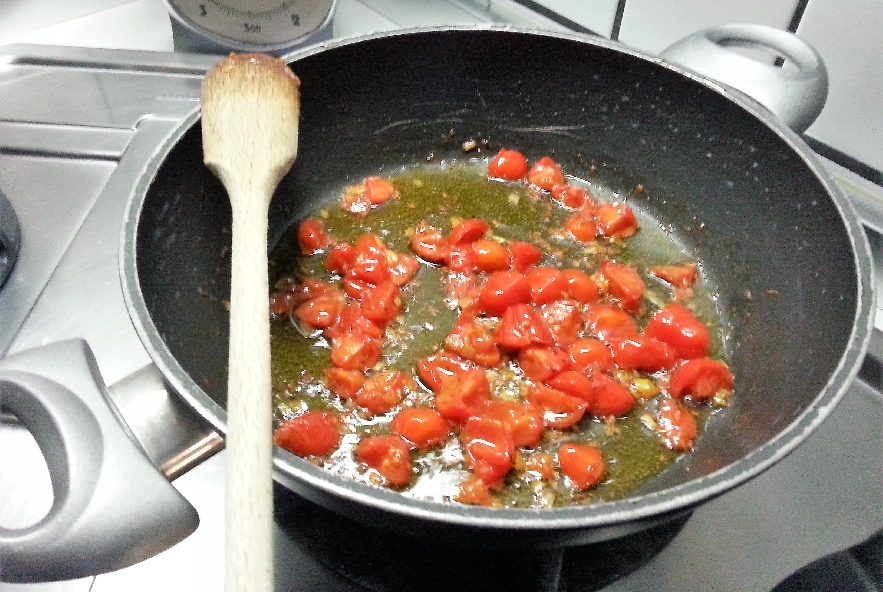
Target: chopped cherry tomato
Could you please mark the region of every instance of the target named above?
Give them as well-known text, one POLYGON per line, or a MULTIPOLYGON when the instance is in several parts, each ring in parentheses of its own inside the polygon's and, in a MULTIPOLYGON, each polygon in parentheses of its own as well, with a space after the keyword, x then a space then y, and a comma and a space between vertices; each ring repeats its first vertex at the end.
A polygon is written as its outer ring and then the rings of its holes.
POLYGON ((551 346, 556 343, 553 335, 542 316, 527 304, 516 304, 507 308, 502 317, 501 321, 494 334, 495 342, 501 347, 514 350, 521 349, 533 345, 551 346))
POLYGON ((695 282, 698 274, 697 264, 693 262, 677 265, 664 265, 652 266, 648 268, 649 273, 673 286, 680 287, 689 287, 695 282))
POLYGON ((474 475, 491 487, 498 485, 513 466, 515 455, 515 445, 511 435, 504 425, 497 421, 479 417, 470 417, 465 423, 460 435, 466 460, 474 475))
POLYGON ((396 188, 387 180, 376 176, 366 178, 364 182, 364 194, 371 205, 378 205, 387 201, 398 194, 396 188))
POLYGON ((530 183, 544 190, 550 190, 557 185, 562 185, 566 182, 558 164, 551 158, 547 156, 538 160, 533 166, 527 174, 527 178, 530 183))
POLYGON ((427 448, 445 441, 450 433, 450 427, 447 420, 435 409, 423 408, 406 408, 398 412, 392 420, 390 425, 392 432, 400 436, 418 448, 427 448))
POLYGON ((486 367, 494 367, 500 363, 501 357, 495 338, 488 329, 474 320, 474 316, 467 312, 463 312, 444 341, 444 348, 448 351, 486 367))
POLYGON ((435 393, 435 408, 448 420, 458 422, 466 421, 470 417, 477 415, 484 402, 491 398, 490 385, 484 370, 480 368, 473 368, 458 374, 456 380, 443 381, 441 389, 435 393))
POLYGON ((604 341, 614 338, 626 337, 638 334, 637 324, 632 316, 620 307, 614 305, 598 304, 588 308, 584 315, 588 333, 604 341))
POLYGON ((356 257, 356 252, 354 247, 348 243, 344 242, 339 242, 333 246, 326 259, 325 270, 340 274, 345 274, 355 261, 356 257))
POLYGON ((389 485, 398 486, 406 485, 410 479, 411 474, 410 447, 402 438, 396 435, 375 435, 362 439, 356 447, 356 455, 359 460, 378 472, 389 485))
POLYGON ((364 317, 380 326, 385 326, 392 322, 402 311, 403 305, 399 287, 391 281, 380 284, 373 288, 369 288, 362 294, 361 310, 364 317))
POLYGON ((481 417, 499 422, 505 427, 511 436, 515 445, 519 447, 533 447, 538 443, 543 432, 544 427, 542 410, 538 407, 530 404, 517 403, 499 400, 490 400, 485 402, 479 413, 481 417))
POLYGON ((710 344, 710 337, 707 329, 686 307, 673 301, 654 313, 649 321, 645 330, 646 335, 668 344, 680 358, 699 358, 707 355, 710 344))
POLYGON ((566 346, 578 339, 582 329, 583 321, 582 312, 578 303, 572 300, 558 300, 540 307, 540 313, 552 333, 556 345, 566 346))
POLYGON ((628 310, 636 310, 645 290, 645 285, 639 274, 632 268, 624 264, 609 261, 605 259, 600 264, 599 272, 607 280, 607 293, 619 300, 622 306, 628 310))
POLYGON ((535 267, 528 270, 525 274, 531 289, 531 301, 537 305, 550 303, 560 298, 567 284, 566 279, 562 276, 561 271, 556 268, 548 267, 535 267))
POLYGON ((362 388, 356 393, 355 400, 358 405, 366 409, 373 415, 379 415, 393 410, 404 398, 409 390, 414 390, 416 385, 413 379, 407 374, 398 370, 387 370, 371 375, 366 379, 362 388))
POLYGON ((589 375, 599 372, 612 370, 614 366, 612 352, 608 346, 599 340, 587 337, 579 339, 571 344, 568 349, 569 358, 574 370, 589 375))
POLYGON ((476 270, 483 272, 492 272, 505 270, 509 268, 509 253, 507 249, 497 241, 490 239, 479 239, 472 243, 473 260, 476 270))
POLYGON ((473 242, 481 238, 489 228, 488 224, 483 220, 476 218, 471 218, 458 223, 452 230, 448 237, 448 241, 450 245, 456 245, 473 242))
POLYGON ((296 291, 298 301, 304 301, 321 295, 325 295, 333 293, 340 294, 339 288, 334 284, 313 278, 308 277, 301 282, 296 291))
POLYGON ((448 242, 440 230, 423 221, 415 229, 414 233, 411 237, 410 244, 412 249, 420 258, 433 263, 444 263, 448 248, 448 242))
MULTIPOLYGON (((476 274, 470 271, 464 271, 460 272, 450 272, 445 275, 445 290, 448 297, 458 302, 466 298, 470 298, 470 302, 477 299, 478 289, 478 280, 476 274)), ((461 308, 467 308, 467 306, 461 306, 461 308)))
POLYGON ((592 209, 583 209, 576 212, 565 220, 563 224, 564 229, 567 230, 574 239, 582 243, 588 243, 594 240, 598 234, 597 220, 592 209))
POLYGON ((539 248, 530 243, 519 241, 511 241, 508 246, 509 258, 509 265, 514 271, 523 273, 532 266, 540 262, 543 254, 539 248))
POLYGON ((272 293, 269 303, 269 309, 272 316, 277 317, 289 314, 296 301, 296 294, 286 291, 272 293))
POLYGON ((433 391, 438 392, 448 380, 467 370, 477 368, 475 363, 450 352, 442 351, 423 358, 417 362, 418 374, 423 383, 433 391))
POLYGON ((300 304, 295 310, 295 314, 301 322, 312 327, 321 328, 326 328, 332 326, 337 322, 344 303, 342 296, 338 294, 329 294, 315 297, 300 304))
POLYGON ((659 407, 656 416, 657 425, 656 430, 666 447, 675 451, 681 451, 690 449, 698 433, 698 428, 694 416, 676 400, 665 400, 659 407))
POLYGON ((334 365, 342 369, 364 371, 373 366, 378 362, 382 353, 382 343, 377 339, 359 332, 355 333, 348 333, 332 339, 331 360, 334 365))
POLYGON ((529 282, 524 274, 514 271, 499 271, 491 274, 486 281, 481 290, 478 300, 478 305, 491 316, 501 316, 509 306, 531 302, 531 290, 529 282))
POLYGON ((544 410, 544 426, 560 429, 573 426, 581 420, 587 408, 588 404, 585 400, 568 395, 558 390, 542 385, 533 384, 529 386, 527 398, 529 402, 538 406, 544 410))
POLYGON ((583 400, 589 403, 589 409, 591 409, 594 399, 594 394, 592 390, 592 382, 584 375, 572 370, 566 370, 555 375, 546 382, 547 386, 560 391, 566 394, 583 400))
POLYGON ((595 210, 595 216, 597 227, 597 231, 600 235, 617 239, 624 238, 634 235, 638 229, 638 222, 632 209, 627 205, 617 202, 600 204, 595 210))
POLYGON ((351 302, 343 307, 340 313, 337 323, 325 329, 324 333, 327 338, 334 339, 345 335, 356 334, 362 334, 374 338, 378 338, 382 337, 384 333, 384 329, 363 316, 360 302, 351 302))
POLYGON ((548 480, 554 479, 556 475, 554 467, 555 461, 554 456, 547 452, 542 452, 528 456, 525 460, 525 470, 537 474, 541 479, 548 480))
POLYGON ((340 421, 336 414, 326 411, 311 411, 286 421, 274 431, 273 438, 275 444, 299 456, 323 456, 333 452, 340 444, 340 421))
POLYGON ((569 360, 567 354, 558 348, 541 346, 530 346, 519 351, 517 359, 520 367, 526 377, 536 382, 544 382, 559 372, 569 368, 569 360))
POLYGON ((359 236, 354 245, 356 257, 347 274, 347 278, 365 282, 374 286, 391 281, 391 275, 387 255, 387 248, 381 238, 374 234, 368 233, 359 236))
POLYGON ((362 372, 354 370, 347 370, 333 366, 324 369, 324 375, 329 388, 333 392, 344 399, 352 399, 362 387, 365 381, 365 377, 362 372))
POLYGON ((674 350, 665 343, 645 335, 634 335, 629 337, 612 339, 610 344, 615 364, 618 368, 632 370, 642 370, 648 372, 655 372, 671 368, 677 361, 677 356, 674 350))
POLYGON ((420 261, 415 257, 408 254, 389 251, 387 254, 388 264, 392 280, 397 286, 402 286, 410 281, 420 269, 420 261))
POLYGON ((733 390, 733 376, 729 368, 724 362, 709 358, 696 358, 688 361, 676 368, 671 378, 668 391, 676 399, 689 395, 696 401, 707 399, 724 390, 733 390))
POLYGON ((567 184, 553 186, 550 191, 552 197, 555 201, 568 208, 576 210, 585 207, 591 209, 595 206, 594 201, 585 189, 575 186, 567 184))
POLYGON ((565 284, 564 292, 581 303, 586 304, 594 304, 599 298, 600 292, 596 282, 586 273, 577 269, 566 269, 561 271, 561 276, 564 278, 565 284))
POLYGON ((626 387, 605 374, 597 374, 591 378, 592 402, 587 410, 596 417, 620 416, 627 414, 634 407, 635 399, 626 387))
POLYGON ((558 462, 562 472, 572 483, 575 490, 580 491, 592 488, 599 483, 606 473, 606 467, 600 450, 597 446, 574 444, 563 444, 558 451, 558 462))
POLYGON ((316 218, 308 218, 299 225, 297 239, 301 252, 305 255, 312 255, 323 251, 333 243, 332 239, 326 230, 322 221, 316 218))
POLYGON ((456 272, 473 271, 477 268, 475 260, 475 254, 471 243, 463 244, 451 244, 449 247, 445 257, 445 263, 449 270, 456 272))
POLYGON ((495 505, 494 500, 487 485, 479 478, 474 475, 471 475, 458 485, 458 492, 454 499, 458 502, 463 504, 485 506, 489 507, 495 505))
POLYGON ((503 149, 489 162, 488 169, 488 173, 489 177, 502 179, 512 181, 516 181, 524 178, 528 171, 528 164, 525 158, 519 151, 503 149))

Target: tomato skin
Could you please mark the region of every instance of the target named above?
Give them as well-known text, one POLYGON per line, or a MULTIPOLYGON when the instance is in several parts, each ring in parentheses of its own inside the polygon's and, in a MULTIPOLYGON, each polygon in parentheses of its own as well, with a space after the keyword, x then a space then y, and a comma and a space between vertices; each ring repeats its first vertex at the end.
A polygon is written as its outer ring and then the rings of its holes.
POLYGON ((525 274, 531 289, 531 302, 538 305, 550 303, 560 298, 567 284, 565 279, 557 268, 547 267, 535 267, 528 270, 525 274))
POLYGON ((356 447, 356 455, 359 460, 377 471, 385 480, 387 484, 394 486, 403 486, 409 482, 411 474, 410 447, 407 442, 397 435, 375 435, 362 439, 356 447))
POLYGON ((608 237, 616 239, 626 238, 635 234, 638 229, 638 222, 632 209, 627 205, 617 202, 600 204, 594 212, 598 234, 602 236, 608 237))
POLYGON ((687 359, 703 357, 707 355, 710 345, 710 337, 707 329, 686 307, 676 302, 672 302, 655 312, 649 321, 645 330, 645 335, 666 343, 672 348, 678 357, 687 359))
POLYGON ((552 190, 557 185, 561 185, 565 184, 565 178, 558 165, 551 157, 545 156, 536 161, 527 174, 527 178, 530 183, 541 189, 548 191, 552 190))
POLYGON ((583 325, 582 311, 576 301, 562 299, 540 307, 540 313, 552 333, 555 344, 563 348, 578 339, 583 325))
POLYGON ((733 390, 733 376, 729 368, 724 362, 710 358, 697 358, 689 360, 677 367, 672 375, 668 389, 671 396, 677 400, 688 395, 698 402, 714 396, 718 392, 722 390, 733 390))
POLYGON ((509 252, 505 247, 496 241, 491 239, 478 239, 472 243, 472 255, 475 267, 478 271, 487 272, 501 271, 509 268, 509 252))
POLYGON ((604 341, 616 338, 626 337, 638 334, 637 324, 631 315, 617 305, 597 304, 588 308, 584 315, 587 331, 593 335, 604 341))
POLYGON ((588 406, 587 401, 566 394, 558 390, 544 385, 533 384, 529 386, 527 398, 529 402, 540 407, 544 410, 543 420, 545 426, 560 429, 570 427, 578 423, 582 418, 588 406))
POLYGON ((588 209, 584 209, 576 212, 565 220, 562 227, 577 241, 583 243, 588 243, 594 240, 598 235, 597 221, 592 210, 588 209))
POLYGON ((613 354, 609 347, 601 341, 593 338, 581 338, 569 345, 567 352, 573 369, 586 375, 612 370, 614 366, 613 359, 613 354))
POLYGON ((369 376, 365 381, 362 388, 356 393, 355 398, 356 403, 367 410, 373 415, 378 415, 386 413, 394 409, 404 398, 409 390, 414 390, 416 385, 410 376, 398 370, 387 370, 369 376))
POLYGON ((492 316, 501 316, 509 306, 531 302, 531 290, 529 282, 524 274, 514 271, 499 271, 491 274, 483 286, 479 295, 478 304, 480 308, 492 316))
POLYGON ((619 301, 624 308, 633 311, 637 309, 646 287, 639 274, 632 268, 624 264, 609 261, 605 259, 600 264, 599 272, 607 281, 607 292, 619 301))
POLYGON ((482 237, 489 228, 488 224, 484 221, 478 218, 470 218, 459 223, 453 228, 448 237, 448 241, 450 245, 456 245, 474 242, 482 237))
POLYGON ((516 304, 508 307, 503 314, 501 322, 493 336, 495 343, 501 347, 513 350, 522 349, 531 345, 551 346, 556 343, 553 335, 542 316, 527 304, 516 304))
POLYGON ((336 294, 328 294, 315 297, 300 304, 295 310, 295 314, 300 321, 312 327, 324 329, 333 325, 337 322, 344 304, 343 298, 336 294))
POLYGON ((559 466, 562 472, 573 484, 575 490, 580 491, 592 488, 598 484, 606 473, 606 466, 600 449, 595 446, 575 444, 562 444, 557 453, 559 466))
POLYGON ((655 372, 668 369, 674 366, 678 359, 673 349, 663 342, 644 335, 634 335, 629 337, 613 339, 610 343, 615 365, 619 368, 630 370, 642 370, 648 372, 655 372))
POLYGON ((509 258, 509 266, 514 271, 523 273, 532 266, 540 262, 543 254, 541 250, 533 244, 521 241, 511 241, 508 246, 509 258))
POLYGON ((435 393, 435 408, 446 419, 456 422, 464 422, 470 417, 477 415, 485 401, 490 400, 491 396, 490 385, 484 370, 480 368, 472 368, 457 375, 457 380, 444 381, 440 390, 435 393))
POLYGON ((406 408, 398 412, 392 420, 390 426, 393 433, 403 438, 418 448, 428 448, 436 445, 446 440, 450 433, 450 426, 445 418, 437 410, 426 408, 406 408))
POLYGON ((694 440, 698 434, 698 429, 695 419, 691 413, 677 401, 671 399, 663 401, 656 413, 657 431, 664 445, 675 451, 689 450, 692 446, 694 440))
POLYGON ((324 456, 334 451, 340 445, 340 421, 336 414, 326 411, 311 411, 287 421, 274 431, 273 438, 275 444, 299 456, 324 456))
POLYGON ((473 315, 467 312, 463 312, 444 341, 444 349, 485 367, 494 367, 500 363, 501 357, 495 338, 487 328, 475 322, 473 315))
POLYGON ((568 369, 570 365, 567 354, 557 347, 538 346, 530 346, 518 351, 517 362, 527 378, 536 382, 544 382, 559 372, 568 369))
POLYGON ((592 304, 598 301, 600 296, 600 292, 596 282, 586 273, 577 269, 565 269, 560 273, 565 283, 564 293, 584 304, 592 304))
POLYGON ((378 339, 370 337, 361 332, 345 334, 332 340, 331 355, 332 364, 343 369, 364 371, 373 366, 378 362, 382 353, 382 345, 378 339))
POLYGON ((627 414, 634 406, 635 402, 634 398, 627 388, 612 378, 604 374, 596 374, 591 380, 592 402, 587 410, 596 417, 620 416, 627 414))
POLYGON ((412 249, 420 258, 433 263, 439 264, 444 262, 448 248, 448 242, 440 230, 424 222, 419 223, 410 239, 410 244, 412 249))
POLYGON ((488 163, 488 173, 489 177, 512 181, 516 181, 524 178, 528 171, 528 164, 524 156, 518 151, 502 148, 494 158, 488 163))
POLYGON ((553 200, 568 208, 576 210, 585 207, 590 208, 594 208, 594 201, 585 189, 575 186, 567 184, 553 186, 550 191, 553 200))
POLYGON ((356 260, 356 252, 354 247, 348 243, 344 242, 339 242, 332 247, 326 260, 325 269, 328 271, 340 274, 345 274, 356 260))
POLYGON ((648 268, 649 273, 673 286, 680 287, 691 287, 696 280, 698 273, 698 267, 696 262, 684 263, 686 264, 652 266, 648 268))
POLYGON ((367 290, 362 294, 361 310, 364 317, 382 327, 388 325, 402 312, 403 304, 399 287, 391 281, 387 281, 367 290))
POLYGON ((417 366, 418 375, 425 385, 434 392, 438 392, 448 380, 455 377, 460 373, 477 367, 475 363, 460 356, 446 351, 442 351, 425 357, 418 361, 417 366))
POLYGON ((323 373, 327 384, 330 390, 339 396, 344 399, 350 399, 354 397, 362 387, 365 381, 365 377, 362 372, 354 370, 346 370, 333 366, 325 369, 323 373))
POLYGON ((493 399, 485 402, 479 412, 478 416, 499 422, 506 428, 517 447, 533 447, 538 443, 544 430, 543 413, 539 407, 529 404, 517 403, 493 399))
POLYGON ((474 475, 491 487, 499 484, 512 467, 515 456, 515 444, 506 427, 497 421, 478 417, 471 417, 466 421, 460 434, 466 460, 474 475))
POLYGON ((547 386, 560 391, 570 396, 579 398, 589 403, 588 409, 591 409, 594 399, 594 395, 591 381, 584 375, 572 370, 566 370, 555 375, 546 382, 547 386))
POLYGON ((297 239, 302 255, 313 255, 324 251, 333 242, 331 237, 327 232, 322 221, 316 218, 307 218, 299 225, 297 239))

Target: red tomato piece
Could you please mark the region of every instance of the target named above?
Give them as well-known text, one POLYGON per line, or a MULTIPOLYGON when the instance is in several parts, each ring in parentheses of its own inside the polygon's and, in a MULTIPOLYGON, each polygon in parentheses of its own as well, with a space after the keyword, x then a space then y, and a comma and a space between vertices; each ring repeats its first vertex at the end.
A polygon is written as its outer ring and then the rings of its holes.
POLYGON ((525 460, 525 470, 535 473, 542 479, 547 480, 551 480, 555 478, 556 474, 554 466, 555 460, 552 454, 546 452, 542 452, 528 456, 525 460))
POLYGON ((552 198, 563 206, 572 209, 577 210, 585 207, 589 209, 593 209, 595 205, 594 201, 585 189, 575 186, 567 184, 554 186, 550 191, 552 198))
POLYGON ((694 440, 698 434, 698 427, 695 419, 690 411, 674 400, 665 400, 660 406, 656 415, 657 426, 656 430, 665 446, 674 451, 682 451, 691 449, 694 440))
POLYGON ((516 181, 524 178, 528 171, 528 164, 525 158, 519 151, 503 149, 488 163, 488 177, 495 178, 511 181, 516 181))
POLYGON ((378 205, 387 201, 398 194, 395 188, 388 180, 375 176, 365 178, 364 184, 364 194, 371 205, 378 205))
POLYGON ((451 421, 464 422, 469 418, 478 414, 484 402, 491 398, 490 385, 484 370, 480 368, 473 368, 458 374, 456 380, 443 381, 441 389, 435 393, 435 407, 443 417, 451 421))
POLYGON ((296 302, 296 294, 286 291, 272 293, 269 300, 269 310, 272 317, 278 317, 290 314, 293 307, 296 302))
POLYGON ((591 414, 597 417, 620 416, 627 414, 634 407, 635 399, 626 387, 605 374, 597 374, 591 378, 592 400, 588 410, 591 414))
POLYGON ((472 243, 472 255, 475 267, 479 272, 492 272, 505 270, 509 268, 509 251, 497 241, 490 239, 479 239, 472 243))
POLYGON ((533 244, 521 241, 511 241, 508 246, 509 260, 509 265, 512 270, 523 273, 532 266, 540 262, 543 254, 541 250, 533 244))
POLYGON ((638 334, 637 323, 630 314, 618 306, 605 304, 599 304, 588 307, 584 315, 587 332, 603 341, 630 336, 638 334))
POLYGON ((531 290, 529 282, 524 274, 514 271, 499 271, 491 274, 486 281, 482 288, 478 298, 478 306, 492 316, 501 316, 509 306, 531 302, 531 290))
POLYGON ((399 287, 393 282, 389 281, 367 289, 362 296, 361 308, 363 317, 382 327, 388 325, 401 313, 403 306, 399 287))
MULTIPOLYGON (((469 299, 468 305, 477 299, 478 291, 478 279, 475 273, 468 271, 456 272, 450 271, 445 276, 445 287, 446 295, 451 299, 459 302, 464 299, 469 299)), ((461 306, 461 308, 466 308, 469 306, 461 306)))
POLYGON ((457 245, 466 243, 470 243, 481 238, 489 228, 488 224, 483 220, 476 218, 473 218, 464 220, 456 225, 452 230, 448 237, 448 241, 450 245, 457 245))
POLYGON ((671 378, 668 390, 671 396, 677 399, 688 395, 698 401, 712 397, 717 393, 723 390, 733 390, 733 376, 728 366, 724 362, 709 358, 696 358, 688 361, 676 368, 671 378))
POLYGON ((649 321, 645 330, 645 335, 666 343, 672 348, 678 357, 687 359, 703 357, 707 355, 710 344, 710 337, 707 329, 686 307, 673 301, 654 313, 649 321))
POLYGON ((564 347, 578 339, 582 329, 583 322, 582 311, 578 303, 572 300, 558 300, 540 307, 540 313, 552 333, 556 345, 564 347))
POLYGON ((474 252, 471 243, 463 244, 451 244, 448 248, 445 258, 445 264, 450 270, 455 272, 474 271, 477 267, 475 260, 474 252))
POLYGON ((297 240, 302 254, 307 255, 312 255, 323 251, 333 243, 332 239, 326 230, 322 221, 316 218, 311 217, 303 221, 298 228, 297 240))
POLYGON ((498 346, 514 350, 522 349, 532 345, 551 346, 555 344, 554 336, 542 316, 528 304, 516 304, 507 308, 503 315, 502 319, 493 336, 498 346))
POLYGON ((365 381, 362 388, 356 393, 355 400, 358 405, 366 409, 373 415, 379 415, 393 410, 404 398, 409 390, 414 390, 416 385, 413 379, 407 374, 398 370, 387 370, 369 376, 365 381))
POLYGON ((491 487, 500 483, 513 466, 515 455, 515 444, 506 427, 499 422, 493 420, 477 417, 471 417, 465 423, 460 435, 466 461, 474 475, 491 487))
POLYGON ((333 365, 346 370, 353 370, 364 371, 373 366, 378 362, 382 353, 382 345, 380 341, 362 333, 347 333, 331 340, 331 360, 333 365))
POLYGON ((558 451, 558 463, 563 474, 571 481, 575 490, 580 491, 592 488, 598 484, 606 473, 606 466, 600 449, 596 446, 576 444, 563 444, 558 451))
POLYGON ((332 247, 326 260, 325 269, 328 271, 340 274, 345 274, 355 261, 356 257, 356 252, 354 247, 348 243, 344 242, 339 242, 332 247))
POLYGON ((528 270, 525 274, 531 289, 531 302, 538 305, 550 303, 560 298, 566 286, 566 279, 562 276, 561 271, 556 268, 548 267, 535 267, 528 270))
POLYGON ((448 248, 448 242, 440 230, 424 222, 419 223, 410 239, 410 244, 412 249, 418 256, 426 261, 439 264, 444 262, 448 248))
POLYGON ((362 372, 354 370, 347 370, 333 366, 324 369, 324 375, 329 389, 343 399, 352 399, 365 383, 365 377, 362 372))
POLYGON ((444 386, 445 382, 463 372, 477 367, 475 363, 452 353, 443 351, 425 357, 418 361, 417 366, 418 375, 425 385, 436 393, 444 386))
POLYGON ((381 338, 384 334, 384 329, 366 318, 362 314, 361 304, 358 302, 352 302, 345 305, 341 311, 337 322, 324 330, 325 336, 332 339, 351 334, 362 334, 374 338, 381 338))
POLYGON ((405 486, 410 480, 412 468, 410 458, 410 445, 397 435, 376 435, 362 439, 356 447, 356 455, 359 460, 378 472, 390 486, 405 486))
POLYGON ((583 243, 589 243, 595 239, 598 235, 598 228, 593 209, 582 209, 565 219, 563 226, 576 241, 583 243))
POLYGON ((573 369, 584 374, 589 375, 601 372, 612 370, 614 366, 612 352, 606 344, 597 339, 587 337, 579 339, 571 344, 568 349, 569 359, 573 369))
POLYGON ((588 409, 590 409, 594 403, 594 395, 591 381, 584 375, 572 370, 566 370, 555 375, 546 382, 546 385, 554 389, 562 392, 570 396, 579 398, 589 403, 588 409))
POLYGON ((485 402, 479 413, 481 417, 499 422, 506 428, 517 447, 533 447, 538 443, 544 430, 543 413, 541 409, 534 405, 498 400, 490 400, 485 402))
POLYGON ((541 189, 548 191, 557 185, 562 185, 566 182, 564 176, 560 169, 559 165, 550 157, 546 156, 539 159, 527 173, 527 178, 530 183, 541 189))
POLYGON ((340 294, 339 288, 334 284, 313 278, 307 277, 299 285, 296 291, 297 301, 304 301, 321 295, 325 295, 335 293, 340 294))
POLYGON ((286 421, 274 431, 273 440, 275 444, 299 456, 322 456, 332 453, 340 444, 340 422, 337 415, 328 411, 311 411, 286 421))
POLYGON ((586 273, 577 269, 566 269, 561 271, 561 275, 565 282, 564 293, 584 304, 591 304, 596 303, 600 296, 600 292, 596 282, 586 273))
POLYGON ((380 237, 374 234, 368 233, 359 236, 354 245, 356 257, 347 274, 347 278, 365 282, 374 286, 391 281, 391 275, 387 255, 388 249, 380 237))
POLYGON ((597 231, 599 235, 616 239, 629 237, 635 234, 638 229, 638 222, 632 209, 627 205, 617 202, 600 204, 595 210, 594 214, 596 219, 597 231))
POLYGON ((500 363, 501 357, 495 338, 488 329, 474 320, 474 315, 463 311, 444 342, 444 349, 485 367, 494 367, 500 363))
POLYGON ((317 296, 300 304, 295 310, 295 314, 300 321, 307 325, 317 328, 326 328, 335 324, 338 320, 339 316, 344 304, 343 298, 338 294, 329 294, 317 296))
POLYGON ((544 410, 544 426, 561 429, 573 426, 581 420, 588 406, 585 400, 568 395, 556 389, 551 388, 544 385, 532 384, 528 389, 527 399, 531 403, 538 406, 544 410))
POLYGON ((631 267, 627 265, 610 261, 605 259, 600 264, 599 272, 607 281, 607 293, 618 300, 626 310, 636 310, 646 288, 644 283, 639 274, 631 267))
POLYGON ((632 370, 640 370, 648 372, 655 372, 668 369, 674 366, 678 358, 673 349, 663 342, 644 335, 635 335, 628 337, 609 340, 615 364, 618 368, 632 370))
POLYGON ((427 448, 445 441, 450 433, 450 426, 447 421, 437 410, 426 408, 406 408, 398 412, 392 420, 390 426, 393 433, 398 435, 418 448, 427 448))
POLYGON ((569 360, 567 354, 557 347, 536 346, 529 347, 519 350, 517 360, 520 367, 527 378, 536 382, 544 382, 559 372, 569 368, 569 360))
POLYGON ((392 251, 387 252, 388 265, 391 275, 392 282, 399 286, 403 286, 413 279, 420 267, 420 261, 415 257, 411 255, 403 253, 396 253, 392 251))
POLYGON ((458 492, 454 499, 458 502, 469 505, 476 505, 489 507, 494 505, 494 500, 487 485, 479 478, 474 475, 471 475, 458 485, 458 492))
POLYGON ((696 280, 698 273, 698 265, 694 262, 677 265, 666 265, 652 266, 648 268, 649 273, 673 286, 680 287, 691 287, 696 280))

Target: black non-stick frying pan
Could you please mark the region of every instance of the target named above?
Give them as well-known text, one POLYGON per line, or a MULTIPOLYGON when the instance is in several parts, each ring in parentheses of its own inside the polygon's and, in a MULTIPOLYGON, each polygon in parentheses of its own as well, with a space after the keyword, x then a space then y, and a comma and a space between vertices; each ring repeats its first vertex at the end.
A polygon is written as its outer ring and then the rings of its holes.
MULTIPOLYGON (((570 545, 619 537, 678 515, 762 472, 794 449, 828 415, 857 371, 870 332, 873 303, 868 243, 853 212, 798 136, 756 102, 678 67, 605 41, 576 36, 497 29, 400 32, 321 46, 296 54, 292 65, 303 86, 299 160, 277 190, 270 212, 270 244, 315 206, 338 197, 343 187, 371 174, 387 174, 416 163, 465 158, 460 146, 468 139, 486 140, 490 152, 502 145, 516 147, 532 159, 551 153, 569 174, 596 179, 617 190, 628 203, 651 216, 702 265, 703 281, 715 287, 718 310, 729 325, 723 342, 736 380, 732 407, 713 418, 691 452, 629 499, 583 507, 535 510, 504 510, 420 501, 334 476, 279 448, 275 454, 276 480, 328 509, 382 528, 482 545, 570 545)), ((221 185, 203 165, 198 115, 193 115, 157 154, 136 190, 124 231, 122 263, 125 289, 135 325, 154 360, 184 400, 223 433, 225 429, 227 314, 221 303, 229 291, 229 203, 221 185)))

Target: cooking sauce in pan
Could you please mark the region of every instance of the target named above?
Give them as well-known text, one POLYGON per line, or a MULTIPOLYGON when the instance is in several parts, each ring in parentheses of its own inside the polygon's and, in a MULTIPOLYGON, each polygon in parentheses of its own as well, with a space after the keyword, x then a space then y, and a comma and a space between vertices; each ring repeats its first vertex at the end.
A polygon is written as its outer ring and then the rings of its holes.
MULTIPOLYGON (((489 177, 486 160, 409 168, 367 190, 396 193, 378 206, 365 199, 365 184, 344 191, 349 210, 334 202, 313 213, 271 256, 273 381, 276 442, 332 472, 422 498, 505 507, 553 507, 624 498, 691 449, 691 421, 700 429, 708 415, 728 406, 732 378, 722 359, 721 332, 711 290, 702 283, 701 270, 653 220, 635 210, 638 232, 608 229, 607 236, 579 239, 579 211, 594 211, 593 205, 581 206, 582 194, 544 190, 520 177, 513 181, 489 177), (479 327, 499 337, 508 307, 486 311, 481 287, 491 273, 467 255, 491 241, 504 247, 510 262, 497 275, 511 274, 519 242, 539 247, 540 260, 526 267, 577 269, 589 276, 598 293, 583 295, 573 284, 553 301, 569 303, 563 311, 577 311, 579 329, 554 331, 554 345, 542 336, 518 350, 502 337, 498 361, 483 358, 456 327, 479 327), (331 284, 331 301, 353 303, 358 286, 341 293, 341 279, 352 278, 352 258, 336 245, 380 245, 409 277, 394 292, 401 300, 401 310, 386 302, 390 317, 380 320, 382 353, 361 363, 348 358, 333 372, 333 325, 340 326, 341 310, 332 304, 330 313, 309 300, 331 284), (652 320, 658 330, 664 313, 682 306, 708 330, 707 345, 698 352, 667 351, 665 362, 630 362, 622 344, 613 365, 579 366, 572 355, 574 340, 599 336, 588 320, 605 306, 627 310, 641 334, 652 320), (456 400, 471 388, 459 368, 468 366, 488 377, 489 398, 507 402, 491 413, 474 411, 499 405, 456 400), (587 379, 616 383, 618 397, 627 392, 626 411, 599 403, 600 394, 583 393, 587 379), (467 246, 454 257, 417 259, 414 252, 432 258, 433 237, 467 246), (694 369, 703 364, 712 366, 712 382, 703 386, 694 369), (636 274, 646 288, 634 299, 627 286, 636 274), (443 396, 444 371, 457 364, 457 373, 443 396), (392 421, 402 409, 416 409, 406 424, 392 421), (437 436, 438 413, 430 412, 438 399, 445 430, 437 436), (501 424, 517 441, 500 440, 501 424), (472 291, 449 278, 478 284, 472 291), (466 419, 474 413, 495 419, 466 419)), ((607 187, 570 177, 566 185, 586 190, 597 204, 620 204, 624 198, 607 187)), ((608 345, 633 339, 632 333, 619 337, 603 336, 608 345)), ((526 306, 540 312, 543 297, 534 295, 526 306)), ((347 331, 360 332, 351 321, 347 331)))

